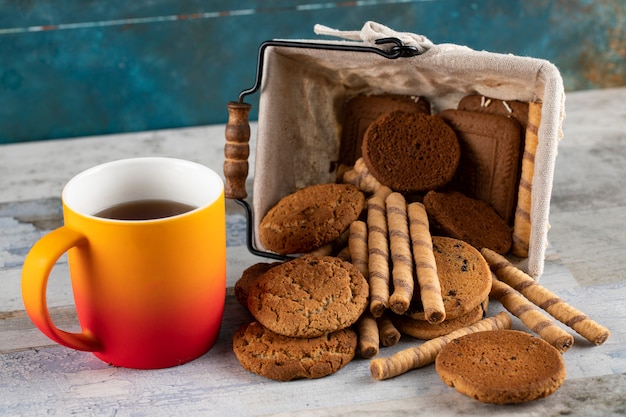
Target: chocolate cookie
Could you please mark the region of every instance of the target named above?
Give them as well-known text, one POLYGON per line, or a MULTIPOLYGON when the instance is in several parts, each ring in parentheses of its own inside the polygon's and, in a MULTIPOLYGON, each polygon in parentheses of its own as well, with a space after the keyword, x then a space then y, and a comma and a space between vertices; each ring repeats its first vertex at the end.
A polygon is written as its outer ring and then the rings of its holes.
POLYGON ((305 256, 284 263, 273 268, 261 276, 250 289, 248 299, 248 307, 253 316, 263 325, 276 333, 290 337, 311 338, 349 327, 356 322, 368 304, 369 288, 367 281, 355 266, 348 262, 329 256, 305 256))
MULTIPOLYGON (((441 290, 443 302, 446 314, 446 320, 450 320, 467 314, 478 306, 488 297, 492 284, 489 266, 484 258, 476 249, 466 242, 447 237, 432 236, 433 249, 441 290)), ((414 294, 413 301, 405 315, 417 320, 426 320, 419 294, 414 294)))
POLYGON ((439 188, 451 180, 458 166, 461 151, 455 132, 439 116, 395 111, 377 118, 366 130, 362 145, 362 156, 369 172, 381 183, 396 191, 406 193, 417 193, 439 188))
POLYGON ((459 192, 437 192, 431 191, 424 197, 424 204, 429 217, 433 234, 439 234, 462 240, 470 244, 479 250, 486 247, 500 254, 506 254, 510 249, 512 242, 511 232, 509 227, 503 219, 497 214, 493 208, 483 201, 468 197, 459 192))
POLYGON ((471 197, 485 202, 492 206, 495 210, 508 224, 512 224, 518 191, 519 179, 520 175, 523 131, 519 123, 514 119, 504 116, 484 113, 455 110, 445 110, 438 114, 452 127, 456 134, 461 147, 461 156, 457 171, 451 183, 451 187, 471 197))
POLYGON ((431 323, 426 320, 417 320, 405 315, 391 315, 392 322, 401 333, 413 337, 424 340, 428 340, 448 334, 453 331, 474 324, 484 317, 488 309, 489 300, 485 299, 482 303, 469 312, 461 316, 451 319, 447 319, 439 323, 431 323))
POLYGON ((241 277, 236 282, 234 288, 235 297, 241 305, 247 308, 247 301, 249 290, 250 288, 259 277, 273 267, 278 265, 282 262, 277 262, 267 263, 261 262, 252 265, 244 270, 241 277))
POLYGON ((364 134, 369 125, 379 117, 392 111, 400 110, 408 112, 415 112, 419 113, 430 114, 430 103, 423 97, 386 94, 380 95, 359 95, 350 99, 345 106, 345 111, 343 120, 339 159, 339 163, 349 166, 354 165, 357 159, 361 157, 361 147, 364 134))
POLYGON ((291 338, 274 333, 257 322, 242 325, 233 336, 233 349, 237 358, 244 369, 270 379, 281 381, 305 378, 313 379, 322 377, 335 373, 354 358, 357 344, 357 336, 355 332, 349 329, 339 330, 329 334, 307 339, 291 338))
POLYGON ((510 330, 499 330, 473 333, 453 340, 442 348, 435 361, 436 371, 444 382, 461 393, 485 403, 504 404, 521 403, 548 396, 558 389, 566 377, 565 365, 562 357, 558 350, 542 339, 520 331, 510 330))
POLYGON ((351 184, 340 184, 328 183, 309 186, 282 198, 275 206, 270 209, 261 221, 258 232, 260 240, 265 249, 281 254, 307 253, 337 239, 361 213, 364 203, 364 194, 351 184))

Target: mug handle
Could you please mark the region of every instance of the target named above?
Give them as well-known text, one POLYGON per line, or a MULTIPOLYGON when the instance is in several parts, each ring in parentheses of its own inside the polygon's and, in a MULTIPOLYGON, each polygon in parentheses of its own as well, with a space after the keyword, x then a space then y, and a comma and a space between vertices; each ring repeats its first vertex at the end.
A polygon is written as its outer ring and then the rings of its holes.
POLYGON ((22 272, 22 295, 26 311, 35 325, 46 335, 57 343, 73 349, 92 352, 101 350, 101 344, 91 332, 85 329, 80 333, 70 333, 57 328, 52 321, 48 310, 46 298, 47 284, 50 272, 61 255, 73 247, 86 244, 87 240, 85 236, 65 226, 61 226, 42 237, 31 249, 25 259, 22 272))

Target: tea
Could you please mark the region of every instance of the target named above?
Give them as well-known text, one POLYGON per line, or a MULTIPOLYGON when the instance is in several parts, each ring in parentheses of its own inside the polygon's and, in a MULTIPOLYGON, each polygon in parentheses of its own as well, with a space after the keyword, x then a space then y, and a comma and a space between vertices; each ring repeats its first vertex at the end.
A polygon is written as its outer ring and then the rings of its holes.
POLYGON ((164 218, 182 214, 197 208, 191 205, 171 200, 164 200, 152 199, 150 200, 140 200, 121 203, 104 209, 94 214, 94 216, 103 218, 121 220, 147 220, 164 218))

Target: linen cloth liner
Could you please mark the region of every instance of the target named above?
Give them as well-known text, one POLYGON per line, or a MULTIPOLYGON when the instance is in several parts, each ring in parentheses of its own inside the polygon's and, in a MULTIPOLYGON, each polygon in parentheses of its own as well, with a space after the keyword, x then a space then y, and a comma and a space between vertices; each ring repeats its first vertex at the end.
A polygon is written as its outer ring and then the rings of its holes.
MULTIPOLYGON (((444 109, 455 108, 461 98, 469 94, 478 94, 497 99, 542 102, 541 123, 538 130, 539 141, 535 156, 535 169, 532 188, 531 225, 528 259, 518 264, 537 280, 542 275, 547 244, 548 221, 554 169, 558 142, 562 136, 561 126, 565 116, 563 83, 558 69, 546 60, 476 50, 453 44, 435 44, 422 35, 395 31, 371 20, 359 31, 340 31, 316 24, 314 33, 345 38, 322 43, 350 44, 388 48, 374 43, 377 39, 395 37, 418 49, 420 54, 414 57, 390 59, 371 53, 281 47, 271 46, 265 52, 263 76, 260 90, 253 200, 255 231, 266 212, 284 196, 308 185, 335 181, 344 103, 355 95, 385 93, 426 97, 430 101, 433 115, 444 109)), ((255 232, 255 244, 259 249, 263 247, 255 232)), ((312 43, 320 40, 305 40, 312 43)))

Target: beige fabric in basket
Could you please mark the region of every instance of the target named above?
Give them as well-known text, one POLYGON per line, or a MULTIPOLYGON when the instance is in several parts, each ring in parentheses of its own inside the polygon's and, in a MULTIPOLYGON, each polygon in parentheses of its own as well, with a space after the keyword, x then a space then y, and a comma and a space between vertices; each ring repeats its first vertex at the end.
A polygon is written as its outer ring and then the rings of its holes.
MULTIPOLYGON (((450 44, 435 45, 423 36, 398 32, 374 22, 367 22, 360 31, 341 32, 316 24, 315 33, 347 38, 331 43, 373 46, 376 39, 396 36, 406 44, 417 47, 422 54, 414 57, 390 59, 371 53, 280 47, 268 47, 265 53, 259 110, 253 197, 255 231, 265 213, 282 197, 307 185, 335 181, 335 170, 341 135, 341 125, 344 103, 355 95, 385 93, 424 96, 430 101, 433 113, 456 107, 459 100, 467 94, 478 94, 503 100, 542 101, 541 124, 538 131, 539 141, 535 157, 531 212, 531 232, 527 265, 523 266, 532 277, 539 278, 543 271, 545 253, 547 246, 548 218, 554 168, 564 111, 564 95, 562 79, 557 68, 546 60, 473 50, 467 47, 450 44)), ((257 236, 255 246, 262 248, 257 236)))

